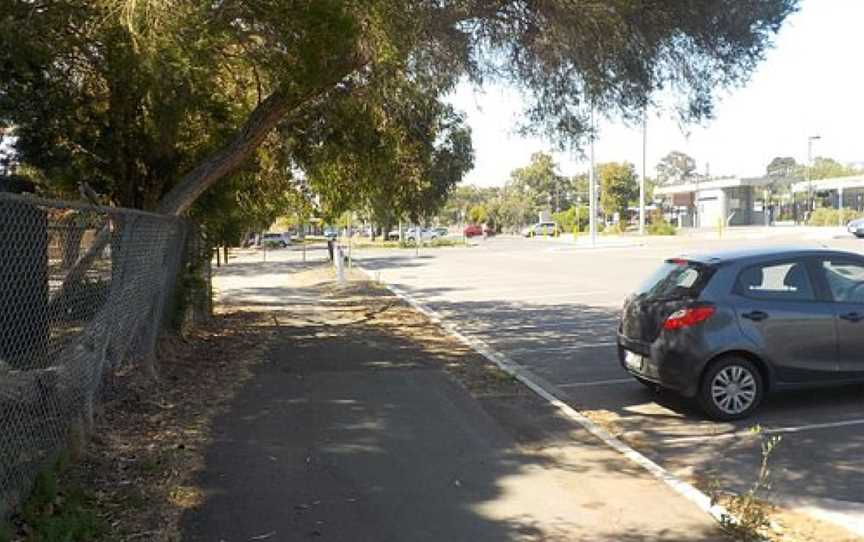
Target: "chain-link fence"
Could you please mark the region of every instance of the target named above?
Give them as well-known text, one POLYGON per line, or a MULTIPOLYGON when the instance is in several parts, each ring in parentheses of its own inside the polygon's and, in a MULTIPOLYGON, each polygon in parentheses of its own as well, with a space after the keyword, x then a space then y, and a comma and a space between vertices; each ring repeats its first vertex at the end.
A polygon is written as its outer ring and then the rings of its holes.
POLYGON ((86 430, 92 424, 93 408, 105 377, 127 364, 137 363, 151 369, 157 335, 169 304, 182 258, 187 226, 182 220, 132 210, 79 205, 0 193, 0 519, 24 498, 37 472, 64 446, 77 429, 86 430))

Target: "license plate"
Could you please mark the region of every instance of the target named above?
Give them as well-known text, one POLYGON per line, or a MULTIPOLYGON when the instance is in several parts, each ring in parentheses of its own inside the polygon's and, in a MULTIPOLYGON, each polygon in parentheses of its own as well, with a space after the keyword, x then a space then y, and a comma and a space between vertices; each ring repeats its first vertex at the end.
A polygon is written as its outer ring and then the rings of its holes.
POLYGON ((625 363, 628 368, 635 371, 640 372, 642 369, 643 357, 633 352, 627 351, 625 354, 625 363))

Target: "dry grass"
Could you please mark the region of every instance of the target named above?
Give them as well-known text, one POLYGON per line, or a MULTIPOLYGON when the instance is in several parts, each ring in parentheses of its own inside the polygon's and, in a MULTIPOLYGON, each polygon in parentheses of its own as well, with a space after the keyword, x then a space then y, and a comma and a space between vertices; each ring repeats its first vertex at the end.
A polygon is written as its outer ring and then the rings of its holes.
POLYGON ((160 381, 154 384, 133 373, 120 375, 107 391, 96 433, 85 448, 83 457, 65 472, 60 484, 82 487, 90 494, 109 531, 106 540, 177 541, 181 539, 178 525, 183 511, 199 504, 202 492, 191 482, 195 472, 203 467, 203 453, 208 441, 211 422, 251 375, 250 369, 262 358, 262 349, 266 347, 272 324, 264 314, 234 313, 217 316, 211 324, 193 331, 185 338, 162 343, 160 381))

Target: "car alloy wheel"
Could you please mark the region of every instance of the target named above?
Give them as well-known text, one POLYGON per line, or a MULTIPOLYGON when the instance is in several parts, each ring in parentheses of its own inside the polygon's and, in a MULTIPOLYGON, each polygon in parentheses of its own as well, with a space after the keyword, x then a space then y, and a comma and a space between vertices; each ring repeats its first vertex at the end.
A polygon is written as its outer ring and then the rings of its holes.
POLYGON ((711 391, 714 402, 723 412, 731 415, 740 414, 752 405, 756 396, 756 384, 752 374, 744 368, 736 365, 732 365, 723 369, 716 374, 711 384, 711 391))
POLYGON ((761 401, 763 393, 763 383, 759 372, 753 363, 746 359, 728 358, 720 361, 711 367, 705 376, 700 392, 700 401, 708 414, 717 419, 724 420, 733 420, 747 417, 756 409, 761 401))

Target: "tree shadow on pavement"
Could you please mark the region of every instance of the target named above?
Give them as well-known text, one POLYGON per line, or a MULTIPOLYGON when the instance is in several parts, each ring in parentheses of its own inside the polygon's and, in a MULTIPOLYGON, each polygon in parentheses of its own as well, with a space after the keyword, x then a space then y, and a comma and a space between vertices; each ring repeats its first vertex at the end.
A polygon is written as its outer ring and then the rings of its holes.
POLYGON ((506 301, 451 301, 440 298, 441 288, 409 290, 409 294, 443 316, 462 333, 481 341, 559 388, 559 395, 653 460, 693 482, 718 481, 724 488, 742 492, 750 488, 758 475, 761 459, 761 438, 747 432, 751 427, 779 428, 828 423, 825 429, 784 434, 772 457, 773 493, 860 503, 864 513, 864 464, 858 459, 864 455, 864 433, 859 425, 830 427, 830 423, 864 420, 864 406, 861 402, 862 386, 778 393, 768 396, 758 412, 750 419, 732 423, 709 421, 694 401, 671 392, 652 390, 628 379, 627 373, 620 366, 616 347, 618 310, 577 303, 525 303, 506 301), (716 435, 734 433, 740 436, 720 438, 716 435), (597 381, 610 384, 590 385, 597 381))
MULTIPOLYGON (((457 379, 449 368, 465 363, 486 364, 480 357, 446 340, 419 341, 395 328, 425 325, 406 317, 387 326, 365 322, 345 325, 298 323, 273 327, 276 338, 269 357, 214 425, 212 445, 206 450, 206 468, 195 475, 205 500, 183 515, 184 541, 308 540, 385 541, 567 541, 574 540, 643 541, 654 540, 689 541, 723 539, 716 526, 696 508, 598 442, 548 404, 506 378, 491 376, 486 380, 457 379)), ((285 288, 285 296, 303 293, 285 288)))

